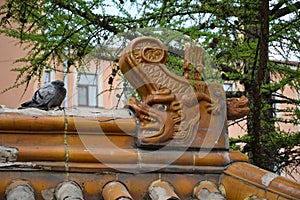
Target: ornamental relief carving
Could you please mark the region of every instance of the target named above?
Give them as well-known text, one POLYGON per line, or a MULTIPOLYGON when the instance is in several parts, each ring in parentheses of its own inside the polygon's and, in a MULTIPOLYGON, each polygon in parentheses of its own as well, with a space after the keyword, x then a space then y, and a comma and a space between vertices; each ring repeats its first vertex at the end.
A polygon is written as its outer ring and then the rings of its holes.
MULTIPOLYGON (((187 45, 185 49, 185 54, 183 70, 184 70, 184 76, 179 76, 173 73, 168 70, 166 64, 168 52, 162 42, 157 39, 150 37, 141 37, 133 40, 124 50, 120 60, 120 67, 125 77, 133 86, 136 89, 142 100, 141 102, 134 98, 130 98, 127 105, 135 112, 140 122, 140 129, 138 132, 138 143, 142 145, 164 145, 172 141, 174 146, 183 146, 192 144, 199 136, 199 130, 217 129, 215 130, 221 132, 226 128, 222 122, 226 120, 226 97, 222 85, 214 83, 208 83, 202 80, 200 75, 204 68, 203 61, 204 50, 199 45, 192 48, 187 45), (192 62, 195 68, 193 77, 190 75, 192 66, 192 62), (214 120, 221 122, 218 128, 213 123, 214 120)), ((245 115, 245 112, 237 112, 242 116, 237 116, 235 112, 230 112, 237 118, 245 115)), ((241 104, 241 106, 237 106, 238 110, 244 109, 246 104, 241 104)), ((195 147, 202 145, 196 142, 195 147)), ((236 103, 229 105, 237 105, 236 103)))

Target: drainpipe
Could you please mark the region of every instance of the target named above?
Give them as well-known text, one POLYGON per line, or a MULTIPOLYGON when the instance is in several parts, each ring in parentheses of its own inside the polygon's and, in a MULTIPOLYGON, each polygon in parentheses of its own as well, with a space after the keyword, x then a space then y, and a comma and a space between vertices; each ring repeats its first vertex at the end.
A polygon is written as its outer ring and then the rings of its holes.
MULTIPOLYGON (((63 79, 65 86, 65 87, 67 91, 67 92, 64 102, 64 107, 67 108, 68 106, 68 88, 69 90, 68 83, 68 59, 66 58, 64 58, 64 71, 63 69, 64 73, 63 75, 64 77, 64 81, 63 79)), ((71 51, 67 50, 65 51, 69 52, 71 51)))

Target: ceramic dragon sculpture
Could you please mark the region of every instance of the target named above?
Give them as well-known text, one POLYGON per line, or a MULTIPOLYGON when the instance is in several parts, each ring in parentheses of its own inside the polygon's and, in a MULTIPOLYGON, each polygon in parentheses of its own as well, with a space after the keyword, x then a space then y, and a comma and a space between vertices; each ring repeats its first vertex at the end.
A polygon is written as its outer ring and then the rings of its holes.
MULTIPOLYGON (((224 126, 226 119, 226 97, 222 85, 214 83, 208 83, 202 80, 200 75, 204 67, 203 62, 204 50, 198 46, 191 48, 188 45, 185 49, 184 77, 176 75, 167 69, 166 64, 168 53, 164 45, 160 40, 150 37, 141 37, 133 40, 124 50, 120 58, 119 64, 122 72, 127 80, 131 83, 141 97, 142 103, 134 98, 129 98, 128 107, 134 110, 140 122, 140 129, 138 133, 138 138, 139 144, 146 145, 164 145, 171 142, 176 146, 195 144, 198 147, 203 140, 200 135, 207 134, 200 131, 208 132, 213 129, 220 132, 224 131, 224 126), (190 77, 190 69, 193 65, 196 69, 192 80, 190 77)), ((247 100, 243 99, 240 101, 235 99, 237 102, 229 104, 233 109, 228 109, 229 117, 233 119, 241 117, 247 114, 247 100)))

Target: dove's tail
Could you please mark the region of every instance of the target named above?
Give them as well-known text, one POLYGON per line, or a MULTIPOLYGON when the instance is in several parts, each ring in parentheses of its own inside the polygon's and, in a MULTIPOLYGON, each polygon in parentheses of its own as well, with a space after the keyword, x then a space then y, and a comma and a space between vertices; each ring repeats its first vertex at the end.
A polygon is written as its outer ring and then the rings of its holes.
POLYGON ((22 106, 17 109, 35 108, 38 108, 44 110, 48 110, 49 108, 47 106, 38 104, 34 101, 30 100, 30 101, 25 102, 20 105, 22 106))
POLYGON ((30 107, 35 103, 32 101, 28 101, 23 103, 22 102, 21 107, 30 107))
POLYGON ((25 102, 20 105, 22 106, 17 109, 23 109, 33 107, 37 107, 38 105, 31 100, 26 102, 25 102))

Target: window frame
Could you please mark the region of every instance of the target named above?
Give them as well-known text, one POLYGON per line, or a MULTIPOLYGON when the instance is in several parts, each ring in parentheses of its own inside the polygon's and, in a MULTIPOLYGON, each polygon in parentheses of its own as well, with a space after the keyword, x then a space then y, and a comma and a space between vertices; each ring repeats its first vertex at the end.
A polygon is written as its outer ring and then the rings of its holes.
POLYGON ((43 78, 44 80, 44 84, 50 83, 51 81, 51 71, 47 70, 45 70, 44 73, 43 77, 44 76, 43 78), (45 79, 48 78, 47 80, 45 79))
POLYGON ((78 106, 85 107, 98 107, 98 97, 97 93, 98 89, 98 75, 93 73, 83 73, 85 74, 80 74, 79 77, 77 85, 77 93, 79 94, 79 88, 85 88, 86 92, 85 97, 86 104, 81 104, 79 100, 79 96, 78 96, 77 100, 78 106), (96 98, 95 105, 90 105, 90 91, 89 87, 96 87, 96 98), (90 76, 88 75, 92 76, 95 81, 94 83, 80 83, 80 80, 81 76, 90 76))

